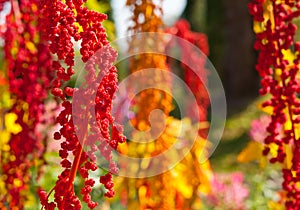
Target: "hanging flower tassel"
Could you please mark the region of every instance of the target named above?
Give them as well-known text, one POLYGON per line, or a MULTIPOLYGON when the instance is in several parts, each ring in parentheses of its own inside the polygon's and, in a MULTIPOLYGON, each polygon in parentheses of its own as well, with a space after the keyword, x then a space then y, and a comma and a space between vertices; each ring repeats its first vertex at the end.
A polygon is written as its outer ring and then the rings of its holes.
MULTIPOLYGON (((62 105, 63 109, 57 118, 57 122, 61 125, 61 129, 54 134, 54 139, 59 140, 64 137, 59 154, 62 159, 61 164, 64 169, 59 176, 54 189, 54 201, 48 201, 49 194, 42 190, 39 191, 40 200, 45 209, 53 209, 56 207, 59 209, 81 209, 82 207, 80 200, 74 191, 74 181, 78 172, 86 185, 80 190, 83 197, 83 201, 87 203, 88 207, 93 210, 98 204, 92 200, 90 194, 95 183, 93 179, 89 178, 89 171, 94 171, 98 169, 95 159, 95 151, 100 150, 102 156, 106 158, 110 162, 109 167, 109 172, 117 172, 116 164, 111 161, 111 148, 117 149, 118 143, 126 141, 119 129, 115 129, 114 121, 111 112, 112 99, 117 88, 117 69, 112 65, 118 54, 110 47, 106 37, 105 30, 102 25, 102 21, 106 19, 106 15, 92 11, 83 5, 84 1, 75 1, 69 0, 65 1, 57 0, 53 1, 41 1, 39 7, 42 12, 43 31, 44 37, 50 43, 49 47, 52 53, 56 55, 58 59, 54 61, 52 66, 55 71, 57 76, 53 83, 52 94, 62 100, 62 105), (75 130, 76 126, 73 123, 72 103, 71 99, 76 94, 82 95, 82 101, 73 101, 73 103, 81 103, 92 93, 87 90, 95 91, 94 87, 97 90, 95 102, 96 124, 89 119, 82 124, 88 123, 90 126, 90 131, 86 130, 89 126, 82 126, 78 136, 75 130), (80 53, 82 57, 82 61, 86 63, 86 68, 87 72, 84 85, 88 85, 88 89, 82 89, 80 93, 74 88, 67 86, 65 82, 69 81, 74 72, 74 41, 78 42, 81 41, 80 53), (98 76, 95 73, 95 66, 98 62, 92 59, 95 53, 106 46, 108 52, 102 56, 100 60, 101 71, 98 76), (112 136, 110 133, 110 125, 113 129, 112 136), (72 153, 74 157, 72 161, 69 158, 72 153), (102 77, 101 81, 98 80, 101 73, 102 77), (89 146, 89 151, 83 150, 89 146), (60 61, 66 65, 64 68, 60 61), (93 86, 99 83, 99 87, 93 86), (102 137, 99 140, 99 133, 102 137)), ((114 195, 112 175, 109 173, 100 177, 99 181, 107 190, 104 196, 111 197, 114 195)), ((82 110, 82 117, 89 112, 89 106, 82 110)))
MULTIPOLYGON (((138 130, 132 134, 132 141, 128 141, 127 148, 124 149, 124 153, 130 157, 145 158, 146 161, 141 161, 141 166, 136 166, 133 170, 137 168, 148 169, 155 164, 155 157, 168 150, 176 141, 180 141, 184 138, 185 134, 180 135, 179 131, 194 129, 192 123, 193 119, 183 119, 179 120, 170 116, 170 113, 174 107, 172 97, 169 93, 172 92, 172 78, 164 75, 171 75, 171 69, 166 55, 151 53, 141 53, 136 56, 131 57, 129 61, 130 72, 134 75, 142 71, 143 76, 148 79, 142 79, 144 85, 146 82, 148 87, 156 87, 158 83, 163 90, 154 88, 144 89, 138 94, 134 96, 132 102, 133 110, 137 110, 131 120, 132 125, 138 130), (146 135, 139 135, 139 131, 144 131, 155 129, 162 125, 161 121, 152 121, 150 126, 149 118, 151 111, 156 109, 160 109, 166 117, 166 124, 161 133, 155 140, 145 144, 137 142, 140 139, 147 139, 146 135), (163 75, 158 69, 168 72, 163 75), (151 157, 149 161, 146 158, 151 157)), ((190 153, 187 154, 183 160, 167 172, 154 176, 142 178, 123 178, 118 190, 122 196, 124 204, 128 209, 187 209, 198 208, 201 203, 199 196, 199 191, 209 191, 209 183, 211 175, 211 169, 208 161, 201 165, 198 161, 203 150, 205 140, 199 137, 195 141, 195 145, 190 153)), ((148 0, 136 1, 128 0, 127 5, 131 10, 133 14, 131 24, 128 31, 129 34, 137 34, 137 38, 129 41, 129 52, 143 52, 147 49, 151 49, 155 45, 154 49, 162 49, 162 52, 166 52, 169 44, 167 39, 159 38, 153 38, 156 34, 164 31, 164 26, 162 20, 162 10, 161 5, 162 1, 157 2, 148 0), (139 33, 144 32, 157 32, 155 33, 145 33, 145 39, 139 37, 139 33)), ((180 21, 176 25, 167 31, 172 34, 177 35, 196 44, 208 53, 207 44, 202 42, 203 35, 191 32, 188 25, 185 21, 180 21)), ((204 110, 208 104, 206 95, 201 92, 204 87, 196 84, 199 80, 193 78, 192 70, 183 64, 185 78, 197 97, 204 110), (201 104, 202 98, 205 103, 201 104)), ((200 58, 183 48, 182 52, 186 65, 189 59, 198 64, 198 72, 205 78, 206 72, 202 70, 206 60, 200 58)), ((206 120, 206 109, 201 116, 202 122, 206 120)), ((160 164, 163 165, 168 161, 161 161, 160 164)), ((195 110, 197 107, 188 107, 195 110)), ((166 34, 166 37, 171 36, 166 34)))
MULTIPOLYGON (((179 46, 181 51, 181 66, 183 70, 184 76, 184 80, 189 87, 193 93, 197 102, 198 108, 199 116, 196 116, 194 104, 187 101, 186 108, 188 111, 187 116, 194 121, 198 120, 201 122, 205 123, 207 119, 207 110, 210 103, 208 93, 206 89, 208 73, 208 72, 205 68, 207 57, 209 53, 209 49, 207 37, 205 34, 191 31, 190 26, 187 20, 181 19, 175 23, 173 27, 167 28, 166 32, 179 37, 191 43, 197 47, 203 54, 198 53, 200 52, 194 52, 184 46, 179 46), (192 69, 189 66, 189 65, 193 65, 198 68, 192 69), (200 77, 196 75, 201 75, 201 79, 200 77)), ((201 137, 206 138, 207 134, 207 129, 200 129, 199 133, 201 137)), ((178 45, 184 45, 184 43, 178 43, 178 45)))
POLYGON ((298 209, 300 205, 300 190, 299 186, 300 182, 300 160, 299 156, 300 148, 299 139, 300 107, 299 92, 300 94, 299 75, 300 43, 294 40, 297 28, 293 21, 300 16, 300 1, 254 0, 249 5, 249 10, 254 20, 254 28, 257 39, 253 47, 260 52, 256 68, 262 78, 261 83, 262 87, 260 91, 261 95, 270 94, 271 98, 262 104, 263 107, 270 108, 272 111, 271 121, 267 128, 268 136, 264 139, 265 147, 263 155, 269 155, 271 164, 277 162, 282 164, 284 181, 282 185, 286 193, 286 200, 285 204, 287 209, 298 209))
MULTIPOLYGON (((8 86, 10 93, 12 104, 6 115, 15 118, 13 123, 16 123, 21 129, 17 132, 8 133, 9 139, 8 143, 10 150, 7 151, 6 158, 2 158, 1 175, 5 183, 5 187, 7 192, 2 199, 3 203, 8 205, 10 209, 23 209, 27 194, 25 192, 29 190, 29 186, 31 177, 30 168, 38 166, 36 160, 42 160, 44 148, 42 134, 38 131, 37 126, 42 123, 42 116, 45 110, 44 105, 53 75, 51 68, 51 58, 49 49, 41 39, 39 32, 39 24, 37 20, 39 13, 37 6, 37 2, 33 0, 27 0, 17 1, 13 0, 9 2, 11 10, 1 28, 1 36, 4 42, 4 56, 7 73, 9 79, 8 86)), ((5 122, 7 127, 9 122, 5 122)), ((10 128, 5 128, 7 132, 10 128)))

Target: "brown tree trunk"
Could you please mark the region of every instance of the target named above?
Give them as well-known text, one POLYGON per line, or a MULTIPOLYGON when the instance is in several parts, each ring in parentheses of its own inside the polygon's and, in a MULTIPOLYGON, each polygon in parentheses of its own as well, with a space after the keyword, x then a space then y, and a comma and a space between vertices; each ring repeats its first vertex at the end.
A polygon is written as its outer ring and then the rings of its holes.
POLYGON ((230 102, 235 102, 242 99, 257 95, 259 83, 258 75, 255 69, 256 57, 253 45, 255 37, 252 28, 252 19, 248 12, 247 4, 249 3, 249 0, 188 0, 186 9, 183 16, 191 23, 193 30, 205 32, 208 36, 210 48, 210 58, 216 69, 219 73, 223 83, 228 101, 230 106, 230 102))
POLYGON ((232 99, 247 97, 252 96, 257 94, 258 78, 255 68, 256 59, 255 52, 253 49, 254 35, 252 28, 252 21, 251 17, 248 13, 247 5, 249 1, 247 0, 222 0, 224 11, 224 23, 223 27, 224 31, 224 49, 221 64, 222 62, 222 72, 224 80, 225 89, 229 98, 232 99))

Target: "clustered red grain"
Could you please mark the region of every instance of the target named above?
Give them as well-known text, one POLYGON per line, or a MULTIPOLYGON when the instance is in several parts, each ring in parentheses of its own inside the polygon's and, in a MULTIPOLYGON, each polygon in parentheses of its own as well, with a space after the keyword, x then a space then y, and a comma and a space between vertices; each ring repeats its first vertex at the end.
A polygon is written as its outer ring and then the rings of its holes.
POLYGON ((300 121, 300 103, 299 96, 300 90, 299 81, 297 75, 299 71, 300 51, 300 43, 295 41, 295 36, 297 28, 293 21, 300 16, 300 1, 277 1, 273 0, 267 5, 268 1, 264 0, 254 0, 248 5, 250 13, 254 17, 254 21, 259 22, 264 27, 262 31, 257 33, 254 48, 259 51, 258 61, 256 68, 262 78, 261 83, 262 87, 260 91, 261 95, 270 94, 271 98, 263 103, 263 107, 270 107, 273 111, 270 124, 267 128, 268 135, 265 140, 265 148, 263 152, 264 156, 270 154, 271 146, 277 149, 277 155, 270 158, 271 163, 279 162, 284 164, 283 173, 284 181, 282 185, 287 197, 285 205, 287 209, 299 209, 300 203, 300 190, 299 186, 300 180, 300 146, 299 137, 296 132, 296 128, 300 121), (291 166, 290 168, 285 163, 287 156, 285 147, 291 147, 293 155, 291 166), (285 55, 290 50, 295 56, 289 59, 285 55))
MULTIPOLYGON (((207 109, 210 103, 208 93, 206 89, 208 72, 205 67, 207 61, 207 57, 206 57, 209 53, 209 48, 207 38, 205 34, 191 31, 189 23, 186 20, 182 19, 177 21, 174 26, 167 29, 166 32, 177 36, 189 42, 195 46, 200 50, 195 52, 195 48, 191 47, 187 47, 185 42, 179 41, 178 45, 180 46, 181 54, 181 66, 184 72, 184 79, 186 83, 191 90, 194 95, 197 102, 198 107, 199 116, 196 116, 194 105, 195 104, 188 101, 186 110, 189 117, 194 120, 205 121, 207 120, 207 109), (192 69, 191 67, 196 67, 192 69)), ((207 132, 203 130, 198 133, 204 138, 206 138, 207 132)))
MULTIPOLYGON (((2 203, 6 204, 12 209, 23 209, 26 196, 25 192, 29 189, 30 180, 31 180, 30 168, 34 166, 38 166, 35 159, 43 159, 42 155, 44 150, 43 140, 43 136, 37 128, 39 124, 44 123, 42 117, 45 111, 44 104, 50 88, 50 83, 53 77, 53 72, 51 69, 51 54, 45 42, 41 39, 39 30, 40 26, 36 19, 39 14, 37 7, 37 1, 33 0, 22 0, 20 1, 11 1, 11 10, 7 16, 4 24, 0 26, 1 30, 0 35, 4 42, 4 58, 8 76, 10 96, 13 103, 11 107, 7 112, 16 114, 17 118, 15 122, 21 126, 22 130, 15 134, 11 134, 9 142, 10 149, 9 152, 9 158, 1 157, 1 176, 5 178, 5 187, 8 192, 3 197, 2 203)), ((0 10, 3 9, 4 1, 0 1, 0 10)))
POLYGON ((91 196, 92 188, 95 183, 93 179, 89 178, 89 171, 95 171, 98 169, 95 152, 99 150, 101 154, 109 163, 109 173, 100 177, 99 181, 103 184, 107 191, 104 196, 111 197, 114 195, 112 176, 110 173, 117 173, 117 164, 112 161, 112 151, 117 148, 118 143, 126 141, 124 137, 121 133, 122 129, 114 129, 117 125, 114 124, 114 120, 111 114, 112 101, 117 88, 117 70, 112 64, 117 56, 116 51, 111 48, 107 39, 105 30, 102 25, 102 21, 106 19, 106 15, 96 12, 90 10, 84 5, 85 1, 75 0, 56 0, 52 1, 41 1, 40 8, 44 25, 43 30, 44 38, 48 41, 51 52, 57 56, 57 60, 53 62, 52 66, 56 73, 56 78, 53 82, 52 94, 62 100, 62 105, 63 109, 57 118, 57 123, 61 124, 61 129, 54 134, 54 139, 59 140, 64 137, 59 154, 62 159, 60 164, 64 169, 62 173, 58 176, 58 181, 53 189, 54 193, 54 202, 48 201, 48 197, 43 190, 39 191, 41 202, 45 209, 52 209, 56 206, 59 209, 81 209, 82 207, 80 200, 74 191, 74 180, 78 172, 85 181, 81 193, 84 201, 91 210, 99 204, 91 200, 91 196), (77 89, 66 85, 74 73, 74 43, 80 41, 80 52, 82 61, 86 64, 83 88, 77 89), (79 126, 74 124, 73 114, 74 104, 79 104, 84 103, 88 101, 87 105, 80 107, 78 118, 83 119, 79 126), (94 109, 95 118, 86 116, 91 116, 91 107, 95 108, 94 109), (107 49, 104 54, 96 55, 98 50, 103 51, 103 49, 107 49), (88 97, 94 93, 96 97, 92 100, 88 97), (97 75, 96 65, 102 71, 97 75), (73 161, 69 160, 72 153, 73 161), (112 134, 109 133, 112 127, 112 134))

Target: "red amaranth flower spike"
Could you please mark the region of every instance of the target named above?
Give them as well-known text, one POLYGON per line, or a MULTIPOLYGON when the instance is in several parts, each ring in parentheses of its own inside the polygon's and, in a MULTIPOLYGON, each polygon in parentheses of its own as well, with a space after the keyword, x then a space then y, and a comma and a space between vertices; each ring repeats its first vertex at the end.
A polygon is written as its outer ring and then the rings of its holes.
POLYGON ((298 209, 300 205, 300 190, 299 186, 300 182, 300 160, 299 155, 300 150, 299 137, 296 131, 296 124, 298 127, 300 116, 299 108, 300 104, 299 95, 300 91, 298 78, 300 53, 299 43, 294 40, 297 27, 292 21, 300 16, 300 1, 253 0, 249 5, 249 11, 253 16, 255 21, 261 24, 262 30, 256 34, 257 39, 255 43, 254 48, 260 52, 256 68, 262 78, 261 83, 262 88, 259 92, 263 95, 268 93, 271 95, 271 99, 263 103, 263 107, 271 107, 273 111, 270 124, 267 128, 268 135, 265 139, 265 145, 264 155, 270 154, 270 147, 275 145, 277 149, 277 156, 271 157, 270 162, 273 163, 278 162, 283 164, 283 175, 284 181, 282 185, 287 197, 285 205, 287 209, 298 209), (291 148, 293 155, 291 164, 287 158, 286 148, 291 148), (291 59, 287 58, 286 53, 295 55, 291 59))
MULTIPOLYGON (((61 129, 54 134, 54 139, 58 140, 62 137, 66 138, 61 144, 61 148, 59 154, 62 159, 61 164, 64 170, 58 177, 58 181, 53 189, 54 193, 54 202, 49 202, 43 191, 40 191, 40 197, 42 204, 45 209, 51 209, 54 204, 59 209, 81 209, 81 203, 74 191, 74 180, 78 172, 85 181, 85 186, 80 190, 83 197, 83 201, 87 203, 89 208, 92 209, 96 207, 98 203, 92 201, 90 194, 94 185, 94 181, 89 176, 89 171, 94 171, 98 169, 96 162, 96 157, 94 153, 99 150, 102 156, 111 163, 109 165, 110 172, 117 172, 116 164, 112 162, 112 148, 116 149, 119 142, 124 142, 125 139, 119 131, 110 136, 110 126, 114 127, 114 120, 111 114, 112 101, 117 87, 117 69, 112 65, 118 54, 110 47, 106 37, 106 32, 102 25, 102 21, 106 19, 106 15, 89 10, 83 4, 85 1, 66 0, 68 1, 55 0, 53 1, 41 1, 40 8, 43 14, 42 20, 44 24, 43 30, 45 39, 49 41, 51 52, 57 55, 58 60, 52 63, 58 77, 53 82, 52 94, 63 101, 62 103, 63 109, 57 118, 57 122, 61 125, 61 129), (74 73, 74 41, 81 41, 80 53, 82 57, 82 61, 86 63, 86 71, 84 87, 78 90, 67 86, 64 82, 69 80, 74 73), (82 123, 74 125, 73 118, 73 104, 81 103, 88 100, 88 106, 79 109, 80 115, 74 117, 82 119, 82 123), (96 52, 105 47, 109 50, 100 57, 100 63, 92 57, 97 57, 96 52), (96 116, 95 123, 91 117, 90 107, 94 107, 96 116), (96 96, 95 100, 90 102, 89 97, 93 91, 96 96), (95 66, 101 66, 101 71, 97 76, 95 66), (62 61, 68 66, 65 69, 59 62, 62 61), (72 153, 74 157, 71 162, 69 155, 72 153), (80 99, 73 96, 80 95, 80 99), (72 97, 75 101, 71 102, 72 97)), ((108 191, 104 194, 110 198, 114 193, 113 188, 112 177, 109 173, 100 178, 100 181, 108 191)))
MULTIPOLYGON (((199 116, 195 117, 194 108, 193 109, 194 104, 187 104, 187 110, 189 110, 188 116, 192 119, 200 119, 200 121, 206 121, 207 115, 207 109, 210 103, 208 93, 206 89, 205 85, 207 85, 207 77, 208 73, 205 68, 206 61, 206 57, 204 55, 209 55, 209 50, 207 38, 205 34, 197 32, 190 31, 190 24, 186 20, 182 19, 177 21, 174 26, 167 29, 166 32, 177 36, 192 43, 200 49, 203 55, 198 52, 191 52, 191 50, 187 49, 183 46, 181 48, 181 55, 182 59, 181 66, 184 71, 184 79, 187 84, 195 96, 198 106, 199 116), (196 62, 197 69, 191 70, 187 65, 192 63, 195 64, 196 62), (196 71, 198 75, 202 75, 201 79, 196 75, 194 71, 196 71)), ((201 130, 199 133, 203 138, 206 138, 206 131, 201 130)), ((178 43, 179 45, 182 43, 178 43)))
MULTIPOLYGON (((39 12, 37 9, 37 1, 33 0, 23 0, 19 1, 11 0, 10 3, 11 10, 6 18, 5 25, 0 33, 1 37, 4 42, 4 57, 7 69, 7 73, 9 78, 9 89, 13 104, 8 113, 13 113, 17 115, 16 123, 20 125, 22 129, 19 133, 11 134, 9 142, 10 149, 9 154, 10 158, 2 158, 1 171, 2 176, 5 177, 5 187, 8 193, 4 195, 1 201, 11 209, 23 209, 26 198, 25 192, 29 189, 31 175, 29 170, 32 166, 36 166, 36 159, 43 159, 42 155, 44 151, 43 136, 38 129, 39 124, 44 123, 42 117, 45 111, 44 105, 53 75, 51 68, 51 58, 50 51, 41 38, 39 32, 39 23, 37 19, 39 12)), ((0 1, 1 9, 4 1, 0 1)))

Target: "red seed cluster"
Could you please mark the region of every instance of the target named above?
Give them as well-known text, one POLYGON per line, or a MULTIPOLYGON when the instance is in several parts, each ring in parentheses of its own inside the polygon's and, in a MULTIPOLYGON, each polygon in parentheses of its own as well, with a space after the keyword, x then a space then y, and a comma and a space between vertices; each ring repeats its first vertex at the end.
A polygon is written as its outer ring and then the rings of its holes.
MULTIPOLYGON (((47 97, 53 75, 51 68, 51 54, 45 42, 41 40, 39 29, 39 23, 36 19, 39 14, 37 7, 37 1, 33 0, 22 0, 20 1, 11 1, 11 10, 6 19, 5 25, 0 35, 4 42, 4 58, 6 62, 8 78, 9 78, 9 88, 13 103, 11 109, 7 112, 17 114, 16 123, 22 127, 22 131, 16 134, 12 134, 9 143, 10 148, 9 155, 14 158, 3 161, 1 167, 2 176, 5 177, 5 187, 8 192, 3 198, 2 202, 8 204, 11 209, 23 209, 25 196, 24 191, 28 190, 31 176, 29 168, 36 164, 33 159, 42 159, 43 150, 43 136, 37 128, 39 124, 43 123, 44 103, 47 97), (17 179, 19 184, 14 184, 17 179)), ((3 5, 4 1, 0 1, 0 5, 3 5)), ((0 6, 0 9, 4 7, 0 6)))
POLYGON ((299 186, 300 178, 300 160, 299 156, 300 152, 299 136, 296 132, 296 128, 300 121, 300 103, 299 96, 300 90, 299 81, 297 75, 299 71, 300 49, 300 43, 294 40, 297 27, 292 21, 300 16, 300 1, 278 1, 272 0, 269 4, 264 0, 254 0, 249 5, 249 10, 255 20, 262 24, 263 30, 256 34, 257 38, 254 47, 256 50, 260 51, 258 61, 256 68, 262 78, 261 83, 262 87, 260 91, 262 95, 269 93, 272 97, 262 105, 265 107, 271 107, 273 111, 271 118, 271 122, 267 128, 268 135, 265 140, 265 145, 264 156, 270 153, 270 145, 278 145, 277 156, 270 158, 271 163, 279 162, 283 164, 286 160, 286 152, 285 147, 291 147, 293 152, 292 167, 288 167, 289 164, 285 164, 283 171, 284 182, 283 187, 287 194, 286 209, 298 209, 300 205, 300 190, 299 186), (289 49, 295 57, 288 59, 285 55, 289 49), (290 126, 285 125, 290 121, 290 126))
MULTIPOLYGON (((106 38, 106 32, 102 25, 102 21, 106 19, 106 15, 92 11, 82 5, 85 1, 75 0, 55 0, 53 1, 41 1, 40 6, 43 15, 42 20, 44 24, 43 30, 45 39, 49 41, 49 45, 51 52, 57 56, 58 60, 53 62, 52 66, 56 73, 57 77, 53 83, 52 94, 63 101, 62 103, 63 109, 57 118, 57 122, 61 125, 61 129, 54 134, 54 139, 59 140, 64 137, 59 154, 62 159, 61 164, 64 170, 59 176, 56 184, 54 188, 54 202, 49 202, 44 191, 40 191, 40 199, 45 209, 51 209, 56 206, 60 209, 81 209, 81 204, 79 198, 75 195, 74 188, 74 180, 78 172, 85 181, 85 186, 80 190, 83 197, 83 201, 87 203, 89 208, 92 209, 96 207, 98 203, 92 201, 90 194, 94 185, 94 181, 89 178, 89 171, 95 171, 98 169, 95 152, 99 150, 101 154, 109 163, 109 172, 113 173, 117 172, 117 166, 112 160, 112 150, 117 148, 118 142, 124 142, 125 138, 121 133, 122 129, 115 129, 114 120, 111 113, 112 100, 117 89, 117 71, 113 64, 117 56, 116 51, 111 48, 106 38), (74 42, 81 41, 80 53, 82 57, 82 61, 86 63, 84 81, 81 89, 76 89, 66 86, 65 81, 68 81, 74 73, 74 42), (73 116, 73 104, 85 104, 74 111, 81 114, 73 116), (70 158, 71 153, 74 157, 71 162, 70 158), (74 117, 76 118, 76 125, 74 125, 74 117), (62 62, 68 67, 63 67, 62 62), (89 98, 94 94, 95 98, 89 98), (100 74, 96 71, 100 69, 100 74)), ((100 181, 108 191, 104 194, 108 197, 112 197, 114 193, 113 188, 112 177, 109 173, 100 178, 100 181)))
MULTIPOLYGON (((195 108, 193 103, 187 104, 188 115, 192 119, 198 119, 201 121, 207 121, 207 109, 209 105, 209 98, 208 93, 205 87, 207 83, 207 77, 208 73, 205 67, 207 57, 205 56, 209 54, 209 48, 207 38, 205 34, 191 31, 189 23, 186 20, 182 19, 177 21, 173 27, 167 29, 167 32, 177 36, 189 42, 190 42, 201 50, 201 52, 195 52, 192 48, 184 46, 184 42, 177 43, 181 45, 181 65, 184 71, 184 79, 186 83, 189 87, 193 93, 197 102, 198 106, 199 116, 195 117, 195 113, 194 112, 195 108), (197 67, 191 70, 190 66, 197 67), (201 75, 201 78, 198 76, 201 75)), ((204 138, 205 138, 205 133, 200 132, 204 138)))

